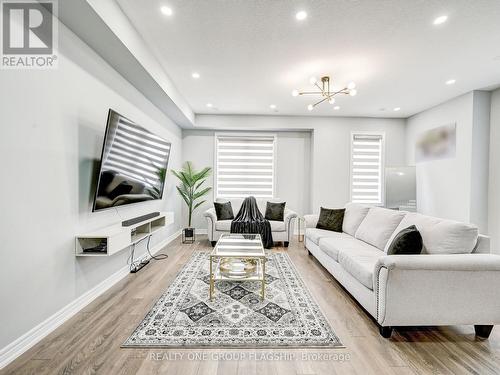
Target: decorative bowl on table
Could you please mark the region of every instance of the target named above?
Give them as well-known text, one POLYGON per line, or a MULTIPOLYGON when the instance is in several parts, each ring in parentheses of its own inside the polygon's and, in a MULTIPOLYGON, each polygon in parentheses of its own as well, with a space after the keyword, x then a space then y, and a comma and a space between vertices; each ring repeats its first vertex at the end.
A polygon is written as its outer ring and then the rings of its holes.
POLYGON ((257 268, 257 261, 258 260, 254 259, 227 258, 221 260, 219 267, 220 271, 224 276, 237 279, 238 278, 245 278, 255 273, 257 268))

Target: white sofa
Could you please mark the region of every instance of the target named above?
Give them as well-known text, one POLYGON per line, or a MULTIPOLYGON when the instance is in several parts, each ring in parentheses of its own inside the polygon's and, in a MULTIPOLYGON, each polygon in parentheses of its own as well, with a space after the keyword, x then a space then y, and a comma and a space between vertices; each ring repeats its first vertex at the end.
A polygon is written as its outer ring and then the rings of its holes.
POLYGON ((316 229, 318 215, 306 215, 305 247, 378 322, 381 335, 390 338, 393 327, 403 326, 448 325, 474 325, 477 336, 487 338, 495 324, 500 324, 500 256, 490 254, 489 238, 478 234, 478 229, 473 225, 407 212, 349 203, 346 207, 342 233, 316 229), (424 248, 421 255, 386 255, 387 248, 396 234, 410 225, 415 225, 422 235, 424 248))
MULTIPOLYGON (((295 212, 285 207, 284 216, 284 221, 274 221, 270 220, 271 229, 274 242, 283 242, 285 247, 288 247, 290 239, 293 233, 294 227, 294 220, 292 220, 298 216, 295 212)), ((217 220, 215 209, 213 207, 205 211, 204 215, 207 220, 207 231, 209 242, 210 240, 213 247, 219 238, 224 233, 230 233, 231 220, 217 220)), ((278 199, 273 199, 265 200, 257 199, 257 204, 262 215, 265 215, 267 201, 274 202, 283 202, 278 199)), ((231 203, 234 216, 236 216, 242 204, 243 200, 242 198, 229 199, 231 203)), ((228 200, 217 199, 216 202, 227 202, 228 200)))

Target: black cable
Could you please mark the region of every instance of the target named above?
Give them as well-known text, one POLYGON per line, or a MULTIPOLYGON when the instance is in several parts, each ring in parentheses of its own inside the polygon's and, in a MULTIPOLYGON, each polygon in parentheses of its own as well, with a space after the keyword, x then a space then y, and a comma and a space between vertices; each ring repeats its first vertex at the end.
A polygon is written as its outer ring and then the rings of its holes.
POLYGON ((150 244, 151 234, 148 238, 147 247, 147 251, 151 259, 158 260, 162 260, 168 258, 168 255, 163 253, 161 253, 156 255, 152 255, 149 248, 150 244))
MULTIPOLYGON (((134 257, 135 249, 136 245, 141 242, 147 238, 148 238, 148 247, 149 245, 149 240, 151 236, 150 234, 148 237, 145 237, 141 239, 137 242, 132 244, 131 254, 129 258, 127 260, 127 264, 130 258, 130 270, 131 272, 133 268, 137 267, 137 264, 141 264, 143 262, 138 261, 134 261, 134 257)), ((148 251, 149 253, 149 248, 148 251)))

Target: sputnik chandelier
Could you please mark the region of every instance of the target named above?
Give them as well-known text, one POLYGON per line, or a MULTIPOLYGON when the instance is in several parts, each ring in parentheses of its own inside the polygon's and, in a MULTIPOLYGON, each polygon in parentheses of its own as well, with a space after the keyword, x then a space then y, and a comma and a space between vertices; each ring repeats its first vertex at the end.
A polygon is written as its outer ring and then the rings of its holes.
POLYGON ((307 108, 310 112, 318 105, 326 101, 331 104, 335 104, 335 96, 340 94, 344 94, 352 96, 356 96, 357 90, 355 89, 356 85, 354 82, 350 82, 347 86, 340 90, 336 91, 330 91, 330 76, 322 76, 321 79, 321 86, 315 77, 310 77, 310 83, 316 87, 320 91, 305 91, 293 90, 291 95, 295 97, 303 95, 319 95, 323 97, 320 100, 313 104, 309 104, 307 108))

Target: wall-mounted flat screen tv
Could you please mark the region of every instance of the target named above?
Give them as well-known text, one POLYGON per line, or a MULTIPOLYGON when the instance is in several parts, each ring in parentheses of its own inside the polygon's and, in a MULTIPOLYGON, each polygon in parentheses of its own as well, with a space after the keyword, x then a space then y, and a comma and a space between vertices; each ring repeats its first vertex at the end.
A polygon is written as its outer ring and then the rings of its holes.
POLYGON ((171 147, 171 143, 159 136, 147 130, 125 117, 110 109, 108 115, 106 130, 100 164, 98 181, 93 206, 93 211, 101 210, 130 204, 158 199, 162 199, 171 147))

